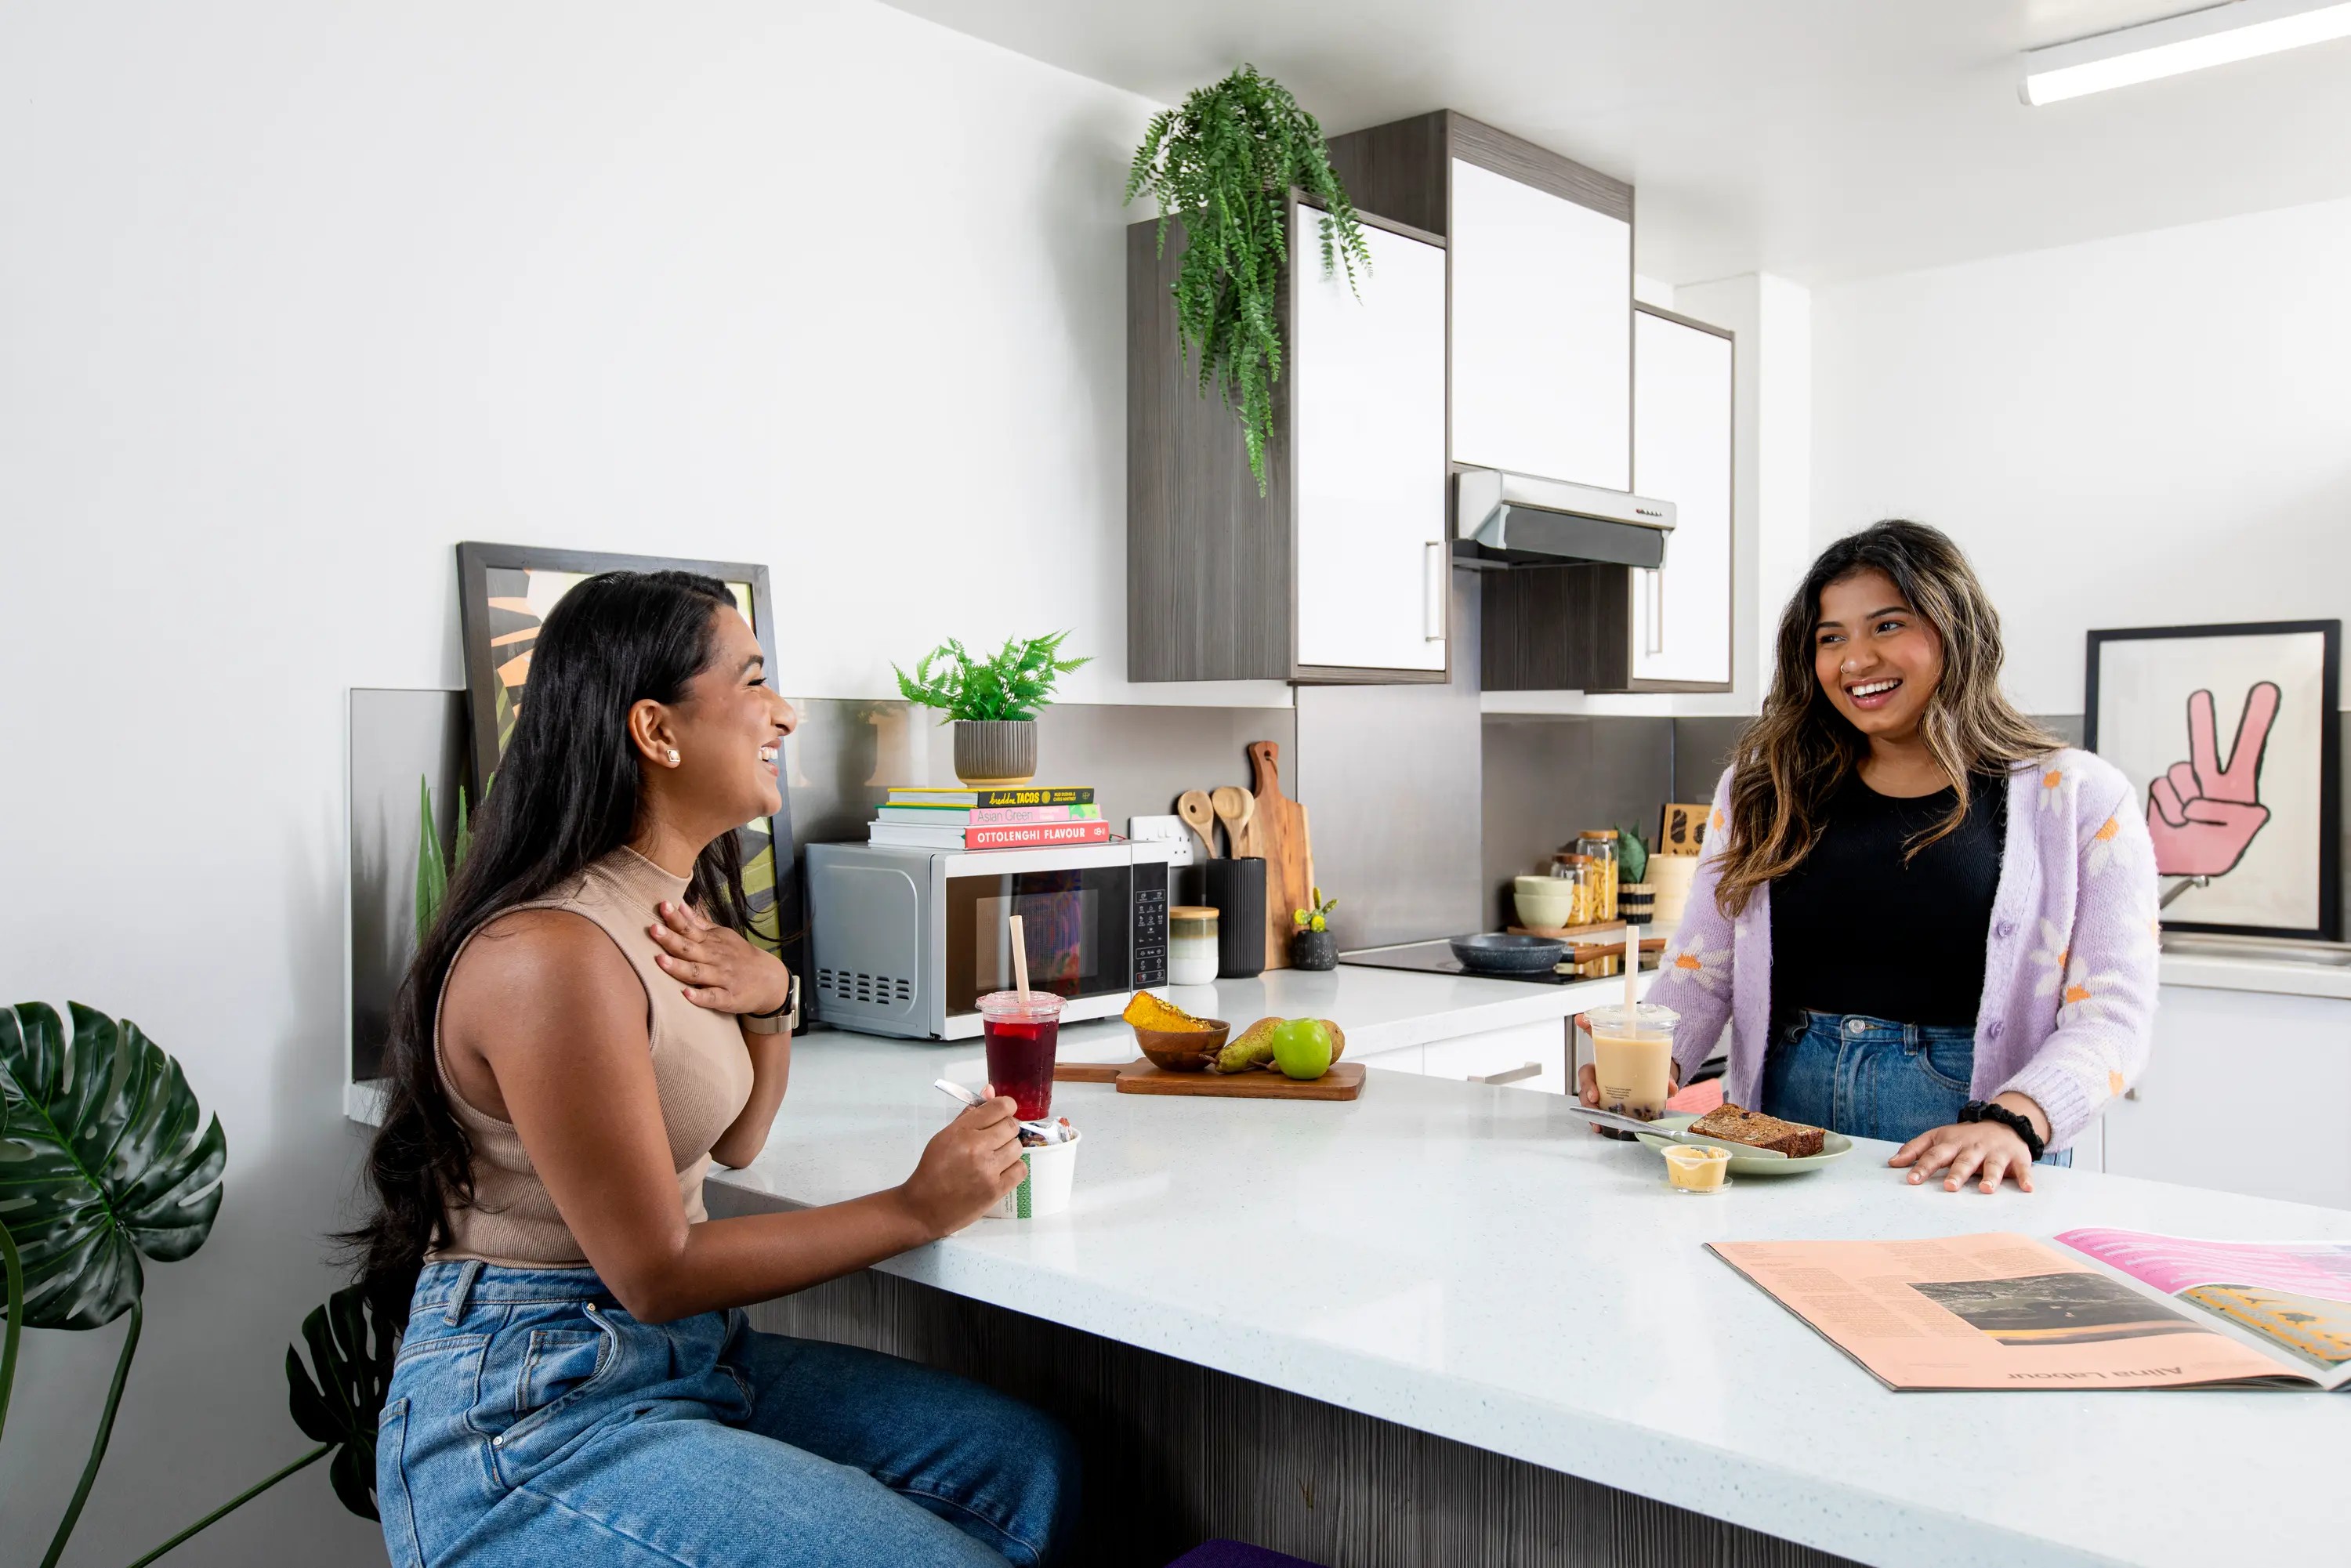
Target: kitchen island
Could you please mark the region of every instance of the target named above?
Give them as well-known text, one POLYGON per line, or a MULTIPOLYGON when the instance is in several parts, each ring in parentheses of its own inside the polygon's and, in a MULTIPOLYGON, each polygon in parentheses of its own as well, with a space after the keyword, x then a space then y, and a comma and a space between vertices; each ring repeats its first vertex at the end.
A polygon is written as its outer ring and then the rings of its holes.
MULTIPOLYGON (((1644 1560, 1662 1543, 1717 1562, 1814 1561, 1763 1536, 1869 1563, 2167 1563, 2340 1558, 2351 1415, 2324 1395, 2265 1393, 1893 1394, 1703 1249, 1709 1239, 1923 1237, 2008 1228, 2042 1236, 2093 1223, 2231 1239, 2351 1238, 2351 1213, 2070 1170, 2039 1171, 2034 1196, 1909 1188, 1867 1142, 1834 1168, 1699 1199, 1671 1195, 1655 1153, 1595 1137, 1562 1097, 1375 1070, 1352 1104, 1122 1096, 1105 1085, 1059 1085, 1054 1106, 1085 1134, 1071 1211, 1041 1221, 993 1221, 761 1312, 768 1327, 833 1334, 956 1365, 1055 1406, 1124 1489, 1095 1508, 1176 1510, 1195 1531, 1244 1534, 1322 1563, 1403 1563, 1496 1556, 1511 1542, 1517 1562, 1644 1560)), ((984 1080, 978 1041, 924 1045, 820 1030, 797 1045, 790 1091, 766 1152, 748 1170, 713 1174, 713 1214, 831 1202, 896 1184, 951 1108, 932 1079, 984 1080)), ((1348 1018, 1352 969, 1334 976, 1268 976, 1265 994, 1284 1009, 1328 983, 1334 1018, 1368 1046, 1448 1028, 1437 1010, 1348 1018)), ((1358 1000, 1395 983, 1446 988, 1456 1004, 1572 1010, 1608 990, 1384 975, 1358 1000)), ((1128 1060, 1122 1025, 1073 1026, 1065 1055, 1128 1060)))

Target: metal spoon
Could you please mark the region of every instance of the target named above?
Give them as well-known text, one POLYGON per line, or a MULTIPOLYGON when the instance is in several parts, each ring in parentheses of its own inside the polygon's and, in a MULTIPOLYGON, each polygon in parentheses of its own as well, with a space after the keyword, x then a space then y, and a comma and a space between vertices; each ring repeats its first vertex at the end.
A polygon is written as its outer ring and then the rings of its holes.
MULTIPOLYGON (((935 1087, 971 1107, 977 1107, 987 1103, 986 1098, 965 1086, 942 1078, 935 1081, 935 1087)), ((1051 1118, 1019 1121, 1018 1124, 1021 1130, 1034 1133, 1043 1137, 1052 1136, 1050 1131, 1056 1124, 1051 1118)))
POLYGON ((1623 1131, 1686 1145, 1724 1149, 1734 1157, 1783 1160, 1790 1157, 1781 1151, 1765 1149, 1696 1134, 1671 1130, 1621 1113, 1579 1105, 1576 1113, 1588 1120, 1623 1131))

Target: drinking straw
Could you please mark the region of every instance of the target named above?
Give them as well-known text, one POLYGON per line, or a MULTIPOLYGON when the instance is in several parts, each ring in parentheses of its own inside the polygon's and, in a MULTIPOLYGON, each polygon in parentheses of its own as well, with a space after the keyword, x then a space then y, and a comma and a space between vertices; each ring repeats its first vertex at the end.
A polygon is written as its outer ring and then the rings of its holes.
POLYGON ((1008 916, 1008 923, 1017 986, 1024 1011, 1028 1006, 1029 975, 1025 954, 1025 934, 1022 917, 1016 914, 1008 916))
POLYGON ((1626 925, 1625 976, 1625 1012, 1628 1036, 1638 1037, 1637 1012, 1638 1000, 1636 987, 1642 926, 1628 922, 1626 925))

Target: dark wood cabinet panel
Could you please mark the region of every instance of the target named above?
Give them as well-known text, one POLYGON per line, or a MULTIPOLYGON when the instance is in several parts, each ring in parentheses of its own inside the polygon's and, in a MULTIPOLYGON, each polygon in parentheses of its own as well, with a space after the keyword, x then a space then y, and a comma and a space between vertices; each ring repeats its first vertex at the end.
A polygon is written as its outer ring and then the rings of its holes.
POLYGON ((1186 240, 1181 222, 1169 225, 1165 253, 1158 249, 1155 223, 1144 221, 1128 228, 1128 680, 1289 679, 1291 552, 1287 516, 1288 450, 1281 434, 1287 408, 1277 399, 1275 429, 1267 445, 1268 491, 1260 497, 1236 418, 1212 389, 1203 397, 1196 360, 1181 354, 1171 288, 1186 240))
POLYGON ((1484 572, 1481 660, 1481 684, 1486 690, 1625 690, 1632 675, 1631 567, 1581 562, 1553 567, 1520 567, 1484 572))

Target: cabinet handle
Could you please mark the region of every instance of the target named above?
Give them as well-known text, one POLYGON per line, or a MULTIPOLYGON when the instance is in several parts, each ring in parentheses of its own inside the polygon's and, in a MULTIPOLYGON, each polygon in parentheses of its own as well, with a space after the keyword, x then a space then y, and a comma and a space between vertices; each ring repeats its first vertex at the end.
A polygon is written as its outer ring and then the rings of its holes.
POLYGON ((1529 1061, 1518 1067, 1488 1075, 1470 1075, 1467 1082, 1494 1085, 1507 1084, 1537 1076, 1541 1072, 1540 1062, 1529 1061))
POLYGON ((1443 540, 1426 541, 1424 547, 1424 641, 1439 642, 1444 641, 1444 594, 1449 580, 1445 567, 1447 548, 1443 540))
POLYGON ((1652 655, 1661 655, 1666 650, 1665 629, 1665 601, 1662 587, 1662 568, 1646 570, 1650 591, 1651 606, 1646 653, 1652 655))

